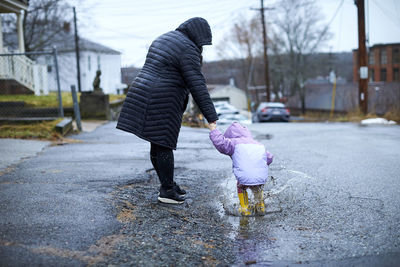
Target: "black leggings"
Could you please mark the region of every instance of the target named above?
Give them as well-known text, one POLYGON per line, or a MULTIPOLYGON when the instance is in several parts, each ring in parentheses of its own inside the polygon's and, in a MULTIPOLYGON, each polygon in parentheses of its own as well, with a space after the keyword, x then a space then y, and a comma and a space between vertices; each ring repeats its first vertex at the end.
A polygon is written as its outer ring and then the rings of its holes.
POLYGON ((165 189, 171 189, 174 185, 173 177, 174 175, 174 157, 172 149, 152 143, 151 142, 150 156, 152 164, 158 175, 161 185, 165 189))

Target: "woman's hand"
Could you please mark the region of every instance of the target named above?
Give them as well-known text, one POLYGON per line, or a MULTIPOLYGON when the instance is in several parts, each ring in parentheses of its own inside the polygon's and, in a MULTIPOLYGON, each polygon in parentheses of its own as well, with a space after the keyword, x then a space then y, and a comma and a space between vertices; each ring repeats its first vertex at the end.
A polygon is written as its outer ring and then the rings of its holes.
POLYGON ((217 127, 217 126, 216 122, 213 122, 209 123, 209 128, 211 131, 216 129, 217 127))

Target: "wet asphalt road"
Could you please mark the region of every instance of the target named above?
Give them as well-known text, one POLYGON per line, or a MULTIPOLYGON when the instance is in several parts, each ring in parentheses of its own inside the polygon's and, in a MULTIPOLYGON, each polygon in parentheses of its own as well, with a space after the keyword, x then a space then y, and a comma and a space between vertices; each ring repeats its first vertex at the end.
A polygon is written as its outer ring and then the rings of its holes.
POLYGON ((396 266, 400 260, 400 140, 400 126, 375 126, 361 127, 355 124, 307 124, 289 123, 255 124, 250 126, 253 135, 275 155, 275 161, 270 167, 270 174, 274 179, 266 185, 265 192, 268 214, 264 216, 244 218, 236 215, 235 181, 231 174, 231 162, 229 158, 218 153, 209 142, 207 129, 182 128, 178 148, 175 152, 176 181, 189 191, 187 203, 179 206, 170 206, 157 203, 158 181, 149 159, 149 144, 133 136, 115 129, 115 123, 111 122, 100 127, 95 131, 70 137, 79 141, 44 148, 39 154, 27 158, 0 174, 0 266, 32 266, 141 265, 145 266, 164 265, 180 266, 197 265, 266 265, 281 266, 301 264, 315 266, 325 265, 338 266, 396 266))

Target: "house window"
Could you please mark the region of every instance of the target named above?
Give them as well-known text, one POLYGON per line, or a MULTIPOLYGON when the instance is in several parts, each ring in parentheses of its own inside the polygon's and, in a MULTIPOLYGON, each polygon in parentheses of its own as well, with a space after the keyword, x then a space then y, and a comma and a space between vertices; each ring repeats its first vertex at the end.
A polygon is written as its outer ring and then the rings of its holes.
POLYGON ((91 68, 91 58, 89 54, 88 59, 88 69, 90 72, 91 68))
POLYGON ((394 48, 393 50, 392 59, 393 63, 400 63, 400 48, 394 48))
POLYGON ((380 64, 387 64, 387 55, 386 50, 382 49, 380 52, 380 64))
POLYGON ((372 82, 374 81, 374 69, 369 69, 369 81, 372 82))
POLYGON ((399 68, 394 68, 393 71, 393 81, 400 81, 400 77, 399 68))
POLYGON ((47 72, 50 73, 52 72, 53 58, 50 56, 46 56, 45 59, 47 67, 47 72))
POLYGON ((387 74, 386 68, 382 68, 380 71, 380 81, 386 81, 386 75, 387 77, 386 73, 387 74))
POLYGON ((97 58, 97 62, 98 68, 96 69, 101 70, 101 66, 100 55, 98 55, 97 58))
POLYGON ((372 51, 370 51, 369 56, 369 65, 374 65, 375 64, 374 61, 374 52, 372 51))

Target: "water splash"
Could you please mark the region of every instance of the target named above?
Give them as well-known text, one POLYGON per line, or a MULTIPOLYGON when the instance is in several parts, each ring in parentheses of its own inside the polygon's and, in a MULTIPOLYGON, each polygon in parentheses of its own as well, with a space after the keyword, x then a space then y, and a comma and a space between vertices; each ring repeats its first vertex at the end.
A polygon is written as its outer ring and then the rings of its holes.
MULTIPOLYGON (((303 199, 304 194, 306 193, 310 184, 312 177, 302 172, 293 170, 287 170, 283 167, 274 174, 274 176, 270 176, 264 187, 264 192, 263 197, 266 207, 266 215, 283 211, 285 209, 287 209, 296 204, 299 200, 303 199)), ((222 193, 219 199, 221 204, 220 207, 220 214, 222 214, 233 216, 242 216, 239 212, 239 204, 235 177, 233 175, 228 178, 220 185, 222 193)), ((254 206, 254 196, 251 190, 247 190, 249 197, 249 207, 254 206)), ((257 216, 253 212, 251 216, 257 216)))

